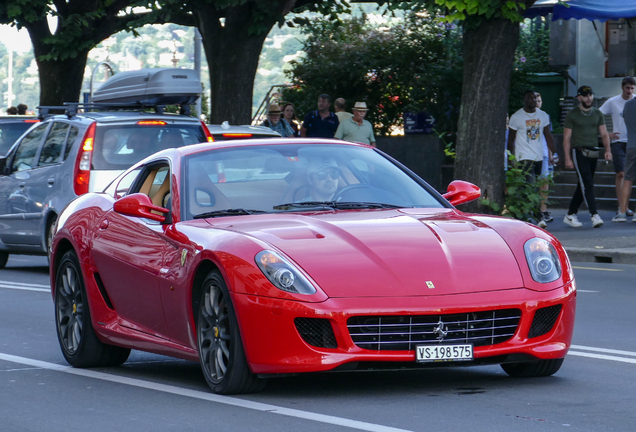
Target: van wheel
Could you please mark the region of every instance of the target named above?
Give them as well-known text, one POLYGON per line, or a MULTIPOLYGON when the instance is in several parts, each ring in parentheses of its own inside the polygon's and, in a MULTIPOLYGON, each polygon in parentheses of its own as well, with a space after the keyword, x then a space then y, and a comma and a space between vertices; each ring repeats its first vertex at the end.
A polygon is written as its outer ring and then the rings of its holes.
POLYGON ((57 216, 52 216, 47 224, 46 233, 45 233, 46 243, 46 247, 47 255, 50 263, 50 261, 51 253, 53 241, 54 233, 54 228, 57 218, 57 216))
POLYGON ((9 254, 5 252, 0 252, 0 269, 6 268, 4 267, 6 266, 9 256, 9 254))

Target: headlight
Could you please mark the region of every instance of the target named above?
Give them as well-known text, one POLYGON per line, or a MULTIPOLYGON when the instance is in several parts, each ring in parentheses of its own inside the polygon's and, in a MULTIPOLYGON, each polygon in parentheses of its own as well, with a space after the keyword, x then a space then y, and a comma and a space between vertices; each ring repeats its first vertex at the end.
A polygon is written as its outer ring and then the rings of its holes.
POLYGON ((316 293, 316 289, 298 269, 278 254, 268 250, 264 250, 257 254, 255 258, 256 263, 261 270, 271 283, 279 289, 287 292, 303 294, 312 294, 316 293))
POLYGON ((524 245, 524 250, 527 262, 532 276, 535 281, 539 283, 547 283, 552 282, 561 277, 561 268, 555 248, 548 241, 538 238, 534 238, 527 241, 524 245))

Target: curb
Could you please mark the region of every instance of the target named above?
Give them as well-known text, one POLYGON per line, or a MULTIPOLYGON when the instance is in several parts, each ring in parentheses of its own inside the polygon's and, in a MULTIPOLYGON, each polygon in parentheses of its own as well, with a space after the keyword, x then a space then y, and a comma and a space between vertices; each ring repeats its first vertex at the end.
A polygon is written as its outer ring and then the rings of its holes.
POLYGON ((636 248, 610 249, 571 247, 564 246, 571 262, 587 262, 604 263, 627 264, 636 265, 636 248))

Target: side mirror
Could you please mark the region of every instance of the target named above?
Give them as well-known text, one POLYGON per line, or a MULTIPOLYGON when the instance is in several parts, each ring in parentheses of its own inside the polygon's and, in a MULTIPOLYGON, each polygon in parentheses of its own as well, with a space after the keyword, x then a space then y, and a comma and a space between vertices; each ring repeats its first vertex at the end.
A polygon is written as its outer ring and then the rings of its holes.
POLYGON ((123 197, 115 202, 113 208, 115 212, 129 216, 146 218, 155 221, 162 222, 166 221, 166 217, 157 213, 167 214, 170 210, 157 206, 153 205, 149 197, 142 193, 136 193, 123 197))
POLYGON ((479 187, 469 182, 459 180, 455 180, 450 183, 447 189, 447 193, 442 195, 446 199, 454 206, 472 201, 481 197, 481 191, 479 187))

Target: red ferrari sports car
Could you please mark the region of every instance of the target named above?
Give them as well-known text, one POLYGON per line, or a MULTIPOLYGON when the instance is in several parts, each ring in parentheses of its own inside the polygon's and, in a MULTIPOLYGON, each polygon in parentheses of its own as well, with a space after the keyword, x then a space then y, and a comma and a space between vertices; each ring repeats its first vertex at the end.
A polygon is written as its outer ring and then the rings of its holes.
POLYGON ((67 362, 76 368, 124 364, 132 348, 201 362, 205 378, 214 392, 226 394, 261 390, 267 377, 279 374, 340 370, 498 364, 511 376, 548 376, 558 371, 569 348, 574 326, 576 291, 571 265, 561 243, 547 232, 521 221, 460 212, 452 206, 480 197, 479 187, 455 180, 443 196, 394 159, 370 146, 331 140, 266 140, 202 144, 165 150, 143 160, 118 177, 103 193, 89 193, 73 201, 58 218, 50 262, 58 339, 67 362))

